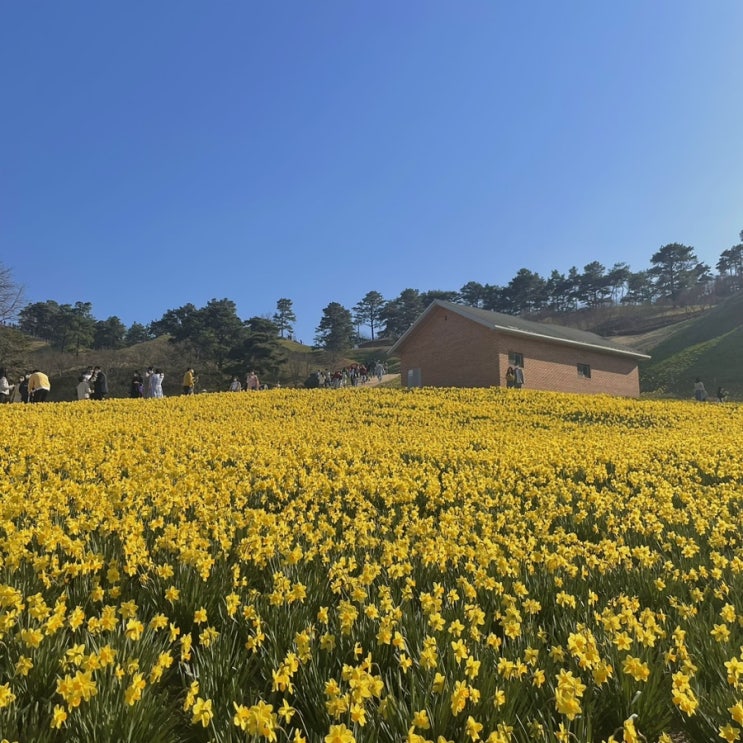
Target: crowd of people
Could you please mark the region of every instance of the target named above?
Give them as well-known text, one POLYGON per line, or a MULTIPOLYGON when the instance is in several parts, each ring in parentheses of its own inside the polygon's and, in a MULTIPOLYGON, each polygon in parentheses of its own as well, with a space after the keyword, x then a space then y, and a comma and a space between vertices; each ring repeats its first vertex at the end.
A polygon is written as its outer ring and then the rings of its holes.
POLYGON ((340 368, 332 372, 326 369, 313 372, 305 383, 306 387, 336 388, 360 386, 367 383, 373 374, 381 382, 386 370, 385 365, 380 361, 376 361, 372 370, 368 368, 363 364, 354 364, 340 368))
MULTIPOLYGON (((21 376, 16 383, 11 383, 5 368, 0 368, 0 404, 13 402, 38 403, 48 401, 51 390, 50 378, 43 372, 36 369, 21 376)), ((162 369, 149 366, 143 374, 138 371, 133 372, 129 385, 129 398, 164 398, 163 385, 165 375, 162 369)), ((103 400, 109 396, 109 388, 107 376, 100 366, 90 366, 79 375, 75 391, 78 400, 103 400)), ((246 375, 244 388, 236 375, 229 386, 229 391, 255 391, 268 388, 261 384, 256 372, 252 370, 246 375)), ((185 371, 182 381, 182 395, 191 395, 195 393, 199 381, 192 366, 185 371)))
POLYGON ((5 369, 0 369, 0 404, 13 402, 34 403, 39 403, 47 401, 51 386, 48 376, 40 370, 36 369, 21 376, 16 384, 10 383, 5 369))

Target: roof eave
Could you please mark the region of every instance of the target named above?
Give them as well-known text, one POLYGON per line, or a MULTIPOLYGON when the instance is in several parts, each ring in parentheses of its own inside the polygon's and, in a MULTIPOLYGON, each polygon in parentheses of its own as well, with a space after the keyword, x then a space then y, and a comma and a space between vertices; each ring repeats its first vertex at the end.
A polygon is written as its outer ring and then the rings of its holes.
POLYGON ((519 329, 500 325, 493 325, 492 328, 496 331, 521 336, 537 338, 550 342, 577 347, 585 348, 601 352, 641 359, 651 359, 649 355, 629 349, 624 349, 598 344, 594 344, 582 341, 558 337, 519 329))

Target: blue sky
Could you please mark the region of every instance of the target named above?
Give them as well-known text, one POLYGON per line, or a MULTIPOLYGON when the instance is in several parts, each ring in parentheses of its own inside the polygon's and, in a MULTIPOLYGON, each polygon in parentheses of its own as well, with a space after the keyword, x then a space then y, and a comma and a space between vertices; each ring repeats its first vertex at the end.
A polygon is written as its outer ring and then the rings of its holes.
POLYGON ((634 270, 646 269, 655 250, 672 241, 691 245, 712 268, 743 227, 743 4, 738 0, 625 2, 337 1, 260 3, 243 1, 0 2, 0 260, 24 287, 27 301, 92 302, 96 319, 117 315, 127 324, 158 320, 167 309, 226 297, 235 301, 241 318, 274 313, 279 297, 293 300, 297 337, 311 344, 324 307, 333 300, 350 308, 372 289, 391 300, 405 288, 457 290, 469 281, 503 285, 522 267, 545 274, 598 260, 608 268, 623 260, 634 270))

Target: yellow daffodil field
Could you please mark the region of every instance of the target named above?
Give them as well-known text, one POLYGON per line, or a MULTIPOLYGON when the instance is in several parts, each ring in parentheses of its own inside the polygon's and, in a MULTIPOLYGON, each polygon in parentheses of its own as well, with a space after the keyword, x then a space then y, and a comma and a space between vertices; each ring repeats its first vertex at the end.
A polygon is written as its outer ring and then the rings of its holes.
POLYGON ((700 743, 741 740, 743 728, 743 409, 739 405, 561 395, 523 390, 361 389, 208 394, 181 398, 3 406, 0 493, 0 739, 21 743, 306 741, 316 743, 491 741, 700 743))

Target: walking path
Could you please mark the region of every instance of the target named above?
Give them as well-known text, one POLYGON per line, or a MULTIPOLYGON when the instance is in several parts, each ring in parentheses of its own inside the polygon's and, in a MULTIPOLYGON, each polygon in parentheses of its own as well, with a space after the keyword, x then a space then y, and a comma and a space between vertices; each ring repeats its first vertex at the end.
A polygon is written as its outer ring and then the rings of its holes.
MULTIPOLYGON (((359 385, 359 387, 377 386, 381 383, 375 375, 371 375, 366 383, 367 384, 359 385)), ((399 378, 399 374, 386 374, 382 376, 381 384, 383 384, 393 380, 399 378)))

